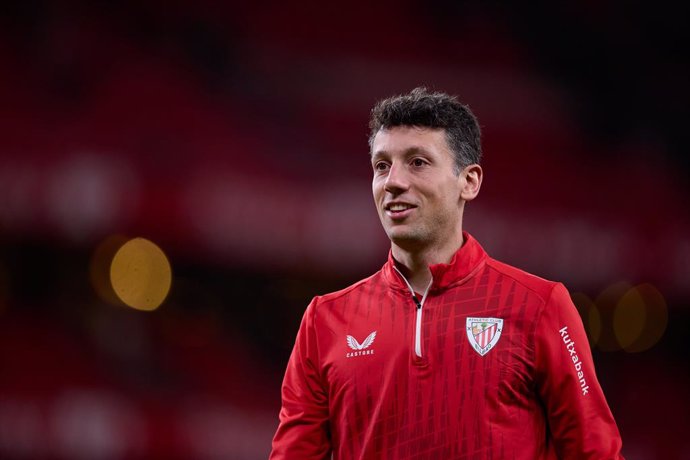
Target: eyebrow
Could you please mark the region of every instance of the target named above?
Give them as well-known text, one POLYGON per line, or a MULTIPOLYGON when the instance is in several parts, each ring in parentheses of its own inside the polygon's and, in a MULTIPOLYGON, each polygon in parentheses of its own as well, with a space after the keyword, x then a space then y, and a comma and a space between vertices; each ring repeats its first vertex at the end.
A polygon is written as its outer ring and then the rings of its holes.
MULTIPOLYGON (((413 146, 406 149, 403 153, 406 156, 417 154, 427 154, 428 152, 427 150, 419 146, 413 146)), ((369 154, 372 160, 376 159, 387 154, 388 152, 384 150, 380 150, 369 154)))
POLYGON ((386 152, 385 151, 381 151, 373 152, 370 151, 370 157, 372 161, 386 154, 386 152))

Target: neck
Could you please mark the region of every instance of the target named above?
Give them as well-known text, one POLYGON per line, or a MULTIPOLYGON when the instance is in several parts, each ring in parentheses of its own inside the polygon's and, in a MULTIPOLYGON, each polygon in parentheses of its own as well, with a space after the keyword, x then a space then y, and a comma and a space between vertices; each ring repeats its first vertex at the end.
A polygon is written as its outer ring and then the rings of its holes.
POLYGON ((397 267, 402 273, 410 284, 416 293, 424 293, 432 280, 432 275, 429 266, 437 264, 444 264, 449 263, 453 256, 460 248, 464 242, 461 229, 454 237, 448 240, 441 246, 438 245, 420 248, 407 249, 400 245, 393 243, 391 248, 393 257, 397 263, 397 267))

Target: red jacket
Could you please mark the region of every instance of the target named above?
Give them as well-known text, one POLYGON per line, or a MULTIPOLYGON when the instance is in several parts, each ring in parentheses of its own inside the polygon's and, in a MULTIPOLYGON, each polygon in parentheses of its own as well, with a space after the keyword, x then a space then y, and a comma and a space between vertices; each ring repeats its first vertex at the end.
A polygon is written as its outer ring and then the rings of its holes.
POLYGON ((425 296, 413 298, 406 280, 396 269, 392 256, 379 272, 341 291, 315 298, 305 312, 283 382, 280 421, 270 459, 308 460, 333 458, 345 460, 366 459, 620 459, 621 437, 596 377, 588 342, 580 319, 565 288, 489 258, 474 238, 465 233, 465 242, 449 264, 431 265, 432 283, 425 296))

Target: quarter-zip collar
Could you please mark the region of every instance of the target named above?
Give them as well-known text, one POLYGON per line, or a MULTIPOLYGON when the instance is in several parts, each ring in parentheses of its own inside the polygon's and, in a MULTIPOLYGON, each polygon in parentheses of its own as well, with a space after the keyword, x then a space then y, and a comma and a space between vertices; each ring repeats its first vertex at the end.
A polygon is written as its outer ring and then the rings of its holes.
MULTIPOLYGON (((468 233, 463 231, 464 242, 462 246, 453 256, 451 260, 448 264, 438 264, 430 265, 430 269, 432 274, 433 283, 430 291, 444 290, 454 285, 464 281, 483 265, 487 257, 486 253, 479 243, 468 233)), ((394 288, 407 291, 409 290, 406 282, 396 270, 396 263, 390 250, 388 260, 381 270, 387 282, 394 288)))

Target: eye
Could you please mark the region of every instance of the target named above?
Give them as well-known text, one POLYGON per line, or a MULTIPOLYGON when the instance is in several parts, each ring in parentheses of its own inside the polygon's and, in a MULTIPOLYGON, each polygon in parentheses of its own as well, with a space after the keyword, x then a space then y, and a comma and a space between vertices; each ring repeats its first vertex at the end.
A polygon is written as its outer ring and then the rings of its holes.
POLYGON ((386 171, 389 167, 390 166, 386 163, 387 162, 381 161, 374 163, 374 170, 377 171, 381 172, 382 171, 386 171))
POLYGON ((412 165, 416 167, 421 167, 427 165, 428 163, 424 160, 420 158, 416 158, 412 160, 412 165))

